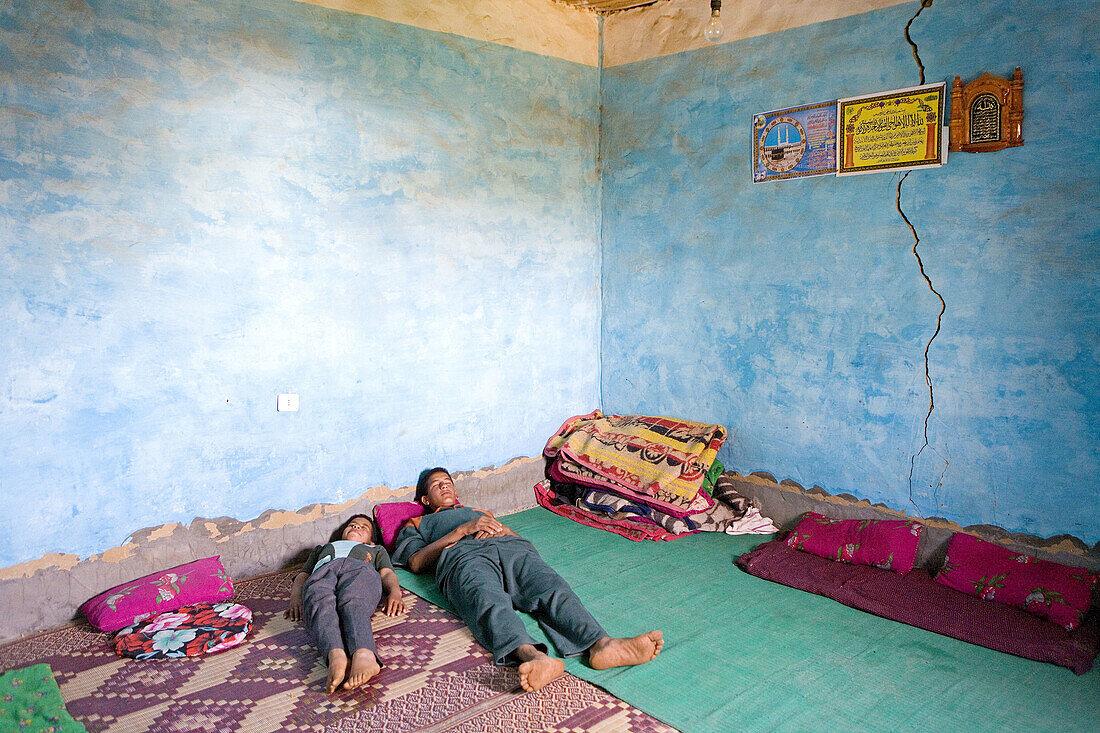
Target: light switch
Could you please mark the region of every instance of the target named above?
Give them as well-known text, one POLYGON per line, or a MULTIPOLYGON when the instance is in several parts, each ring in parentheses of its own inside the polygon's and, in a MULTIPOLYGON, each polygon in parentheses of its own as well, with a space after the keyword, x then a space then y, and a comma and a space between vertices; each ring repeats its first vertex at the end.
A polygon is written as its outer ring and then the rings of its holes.
POLYGON ((282 412, 296 412, 299 408, 299 398, 298 394, 277 394, 277 411, 282 412))

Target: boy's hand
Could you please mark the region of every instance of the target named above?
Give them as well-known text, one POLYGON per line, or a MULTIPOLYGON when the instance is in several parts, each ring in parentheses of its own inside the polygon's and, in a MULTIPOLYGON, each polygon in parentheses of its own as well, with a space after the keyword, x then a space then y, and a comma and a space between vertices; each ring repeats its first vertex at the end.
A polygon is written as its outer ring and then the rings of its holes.
POLYGON ((481 539, 498 536, 505 533, 505 527, 500 521, 491 516, 483 515, 462 525, 465 534, 472 535, 477 539, 481 539))
POLYGON ((309 573, 301 571, 296 574, 292 584, 287 608, 283 613, 284 618, 297 622, 301 621, 303 614, 302 593, 305 582, 309 578, 309 573))
POLYGON ((405 614, 408 609, 402 594, 398 592, 399 593, 387 595, 383 608, 384 614, 388 616, 395 616, 405 614))

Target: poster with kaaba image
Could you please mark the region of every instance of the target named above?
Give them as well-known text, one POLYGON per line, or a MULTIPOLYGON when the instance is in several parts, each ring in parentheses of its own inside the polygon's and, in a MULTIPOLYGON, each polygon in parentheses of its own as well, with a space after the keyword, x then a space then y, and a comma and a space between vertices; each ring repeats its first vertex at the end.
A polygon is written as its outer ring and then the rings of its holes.
POLYGON ((836 100, 823 102, 774 111, 754 114, 752 119, 753 135, 753 183, 836 173, 837 161, 836 129, 837 111, 836 100))

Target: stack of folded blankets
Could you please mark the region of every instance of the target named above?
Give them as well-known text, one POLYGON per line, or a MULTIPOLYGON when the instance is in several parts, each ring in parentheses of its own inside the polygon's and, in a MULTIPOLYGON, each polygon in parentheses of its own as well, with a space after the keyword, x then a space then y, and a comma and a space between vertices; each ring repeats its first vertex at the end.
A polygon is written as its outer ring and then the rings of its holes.
POLYGON ((569 418, 547 443, 543 453, 548 461, 548 479, 535 487, 537 501, 544 507, 587 525, 602 528, 634 540, 670 540, 704 530, 731 534, 765 534, 777 531, 777 527, 746 499, 737 493, 722 473, 723 467, 715 456, 727 437, 725 427, 683 420, 635 415, 603 415, 598 409, 590 414, 569 418))

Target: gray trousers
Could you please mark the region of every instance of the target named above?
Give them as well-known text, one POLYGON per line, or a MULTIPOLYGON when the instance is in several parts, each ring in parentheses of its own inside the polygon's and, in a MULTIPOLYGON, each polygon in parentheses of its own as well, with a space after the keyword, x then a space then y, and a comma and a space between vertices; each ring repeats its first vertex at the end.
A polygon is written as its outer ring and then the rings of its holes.
POLYGON ((357 649, 370 649, 377 657, 371 624, 371 617, 377 608, 382 594, 382 586, 379 572, 370 564, 358 559, 336 558, 313 572, 305 582, 302 595, 304 620, 322 657, 327 660, 329 651, 343 648, 350 658, 357 649))
POLYGON ((521 645, 530 643, 546 653, 546 646, 532 640, 516 610, 532 614, 560 654, 567 657, 582 653, 607 634, 570 587, 538 554, 533 545, 521 538, 511 536, 477 541, 473 548, 463 547, 461 555, 448 563, 438 587, 470 629, 477 641, 492 652, 496 665, 513 665, 519 662, 513 653, 521 645))

